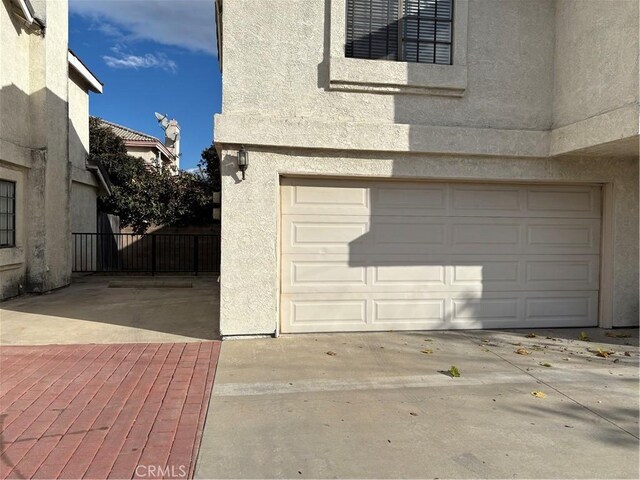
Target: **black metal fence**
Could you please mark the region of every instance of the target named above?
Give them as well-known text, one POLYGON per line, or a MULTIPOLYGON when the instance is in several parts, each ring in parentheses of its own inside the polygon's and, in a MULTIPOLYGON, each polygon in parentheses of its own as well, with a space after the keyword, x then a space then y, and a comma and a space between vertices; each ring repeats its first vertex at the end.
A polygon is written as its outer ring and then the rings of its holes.
POLYGON ((215 234, 156 234, 102 233, 72 233, 72 272, 125 273, 194 273, 220 273, 220 236, 215 234))

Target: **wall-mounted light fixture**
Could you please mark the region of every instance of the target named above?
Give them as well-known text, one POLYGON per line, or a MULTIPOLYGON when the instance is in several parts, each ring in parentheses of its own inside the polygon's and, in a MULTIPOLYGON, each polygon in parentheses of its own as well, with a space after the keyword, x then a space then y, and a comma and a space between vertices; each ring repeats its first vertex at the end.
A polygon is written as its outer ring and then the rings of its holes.
POLYGON ((245 180, 245 173, 248 167, 249 162, 248 153, 244 146, 241 146, 238 152, 238 158, 237 156, 238 166, 239 170, 242 172, 242 180, 245 180))

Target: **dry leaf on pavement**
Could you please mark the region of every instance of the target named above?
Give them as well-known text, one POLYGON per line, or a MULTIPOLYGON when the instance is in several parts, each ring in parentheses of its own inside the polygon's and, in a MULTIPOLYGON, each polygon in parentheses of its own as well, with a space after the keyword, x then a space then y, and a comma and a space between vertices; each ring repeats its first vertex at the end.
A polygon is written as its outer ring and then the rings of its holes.
POLYGON ((604 350, 600 347, 596 349, 598 350, 593 351, 591 351, 595 353, 595 355, 603 358, 607 358, 611 355, 615 353, 614 351, 604 350))
POLYGON ((530 353, 527 349, 523 348, 519 348, 514 351, 514 353, 521 355, 529 355, 530 353))
POLYGON ((422 352, 420 353, 427 354, 432 354, 433 352, 433 350, 431 349, 425 349, 420 351, 422 352))
POLYGON ((546 398, 547 396, 544 392, 540 391, 535 391, 531 392, 531 395, 538 398, 546 398))
POLYGON ((332 356, 336 356, 337 354, 337 353, 332 351, 328 351, 327 350, 326 355, 332 356))

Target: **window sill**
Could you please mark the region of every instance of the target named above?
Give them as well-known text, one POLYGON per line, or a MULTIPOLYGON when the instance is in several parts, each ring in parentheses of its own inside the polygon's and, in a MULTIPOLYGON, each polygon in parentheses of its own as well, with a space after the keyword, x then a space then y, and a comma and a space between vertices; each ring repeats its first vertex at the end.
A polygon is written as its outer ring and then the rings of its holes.
POLYGON ((330 89, 335 90, 390 94, 418 94, 439 96, 464 97, 467 86, 467 67, 463 65, 441 65, 375 60, 370 60, 336 57, 331 57, 330 68, 330 89))
POLYGON ((4 247, 0 248, 0 271, 19 267, 24 261, 24 252, 23 248, 16 246, 11 247, 4 247))

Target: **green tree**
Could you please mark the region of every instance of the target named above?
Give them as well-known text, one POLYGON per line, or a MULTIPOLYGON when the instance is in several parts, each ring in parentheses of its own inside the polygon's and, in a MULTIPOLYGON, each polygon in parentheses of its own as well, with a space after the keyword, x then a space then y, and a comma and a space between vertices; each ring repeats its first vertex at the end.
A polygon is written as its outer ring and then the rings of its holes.
POLYGON ((220 191, 219 164, 213 145, 204 150, 199 165, 199 171, 195 173, 181 171, 176 174, 167 166, 148 167, 142 159, 128 155, 123 141, 98 119, 91 117, 90 122, 90 156, 102 162, 106 169, 112 184, 112 195, 100 198, 98 204, 99 211, 119 216, 121 225, 130 227, 137 233, 143 233, 152 225, 212 225, 213 191, 220 191))

